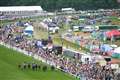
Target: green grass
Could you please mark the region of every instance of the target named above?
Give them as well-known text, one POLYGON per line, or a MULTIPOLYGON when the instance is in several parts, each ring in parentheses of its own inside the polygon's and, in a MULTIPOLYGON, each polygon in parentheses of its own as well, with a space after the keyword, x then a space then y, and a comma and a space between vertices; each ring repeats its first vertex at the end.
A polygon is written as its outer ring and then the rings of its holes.
POLYGON ((76 50, 76 51, 89 52, 89 50, 83 47, 82 47, 76 43, 73 43, 64 39, 61 40, 61 38, 54 38, 53 40, 54 44, 58 45, 62 45, 63 42, 63 46, 70 49, 76 50), (80 48, 81 48, 81 49, 80 50, 80 48))
POLYGON ((48 70, 45 72, 44 72, 41 70, 37 71, 27 70, 23 70, 19 69, 17 65, 25 61, 30 62, 34 61, 33 60, 37 63, 41 64, 41 66, 45 65, 47 64, 45 64, 40 61, 35 60, 30 57, 27 56, 18 52, 14 51, 10 49, 8 49, 2 46, 0 46, 0 79, 3 80, 77 80, 77 79, 70 75, 66 73, 62 72, 58 70, 52 71, 50 70, 50 66, 46 65, 48 66, 48 70))
POLYGON ((35 30, 34 33, 34 38, 37 39, 48 39, 48 33, 46 29, 46 31, 41 29, 39 30, 35 30))

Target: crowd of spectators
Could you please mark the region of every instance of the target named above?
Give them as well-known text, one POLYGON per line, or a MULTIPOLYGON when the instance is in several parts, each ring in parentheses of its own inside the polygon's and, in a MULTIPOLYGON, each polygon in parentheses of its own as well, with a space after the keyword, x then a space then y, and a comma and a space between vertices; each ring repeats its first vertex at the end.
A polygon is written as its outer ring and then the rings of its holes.
POLYGON ((76 76, 77 77, 81 79, 79 80, 120 80, 118 79, 117 78, 117 73, 116 75, 115 70, 111 69, 110 64, 106 64, 105 66, 100 66, 99 63, 97 63, 89 62, 89 58, 87 61, 86 59, 86 63, 82 63, 80 59, 80 58, 75 57, 74 59, 67 58, 62 55, 57 55, 53 52, 49 52, 49 51, 42 48, 37 45, 36 43, 38 40, 31 39, 27 39, 26 36, 23 35, 23 31, 20 27, 19 31, 18 28, 15 24, 13 24, 9 25, 0 27, 0 41, 1 41, 14 47, 15 47, 19 48, 28 52, 28 54, 32 54, 33 57, 35 53, 37 55, 40 57, 45 60, 48 64, 52 65, 60 69, 65 72, 69 73, 76 76))

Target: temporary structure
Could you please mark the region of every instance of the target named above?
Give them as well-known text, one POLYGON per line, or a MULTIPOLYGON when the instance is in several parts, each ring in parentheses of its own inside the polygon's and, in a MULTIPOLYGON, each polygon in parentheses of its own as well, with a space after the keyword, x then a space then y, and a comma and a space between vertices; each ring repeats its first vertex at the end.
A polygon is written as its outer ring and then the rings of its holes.
POLYGON ((42 8, 40 7, 42 6, 2 6, 4 7, 0 7, 0 14, 12 16, 29 16, 41 14, 44 12, 42 8))
POLYGON ((116 36, 120 36, 120 31, 118 30, 112 30, 107 32, 106 31, 106 35, 108 38, 112 38, 114 36, 115 37, 116 36))
POLYGON ((29 25, 31 26, 26 27, 24 31, 24 34, 27 35, 32 35, 34 30, 33 31, 33 26, 29 25))
POLYGON ((119 47, 115 49, 112 55, 112 57, 116 58, 120 58, 120 47, 119 47))
POLYGON ((42 11, 43 9, 42 10, 41 6, 3 6, 5 7, 0 7, 0 11, 34 11, 34 10, 38 11, 42 11))
POLYGON ((101 51, 106 52, 108 52, 112 50, 112 47, 111 46, 107 44, 104 44, 100 46, 101 51))
POLYGON ((115 53, 119 53, 120 55, 120 47, 119 47, 115 49, 114 52, 115 53))

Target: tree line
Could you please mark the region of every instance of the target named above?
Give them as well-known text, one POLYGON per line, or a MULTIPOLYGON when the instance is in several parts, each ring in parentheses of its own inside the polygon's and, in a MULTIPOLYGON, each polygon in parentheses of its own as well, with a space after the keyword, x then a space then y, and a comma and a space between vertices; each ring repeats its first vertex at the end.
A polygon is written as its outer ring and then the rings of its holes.
POLYGON ((38 6, 42 6, 43 9, 48 11, 52 11, 59 10, 62 8, 68 7, 72 7, 76 9, 77 10, 85 10, 100 9, 107 9, 120 8, 120 3, 117 2, 117 0, 0 0, 0 6, 29 6, 33 5, 36 6, 34 5, 38 6))

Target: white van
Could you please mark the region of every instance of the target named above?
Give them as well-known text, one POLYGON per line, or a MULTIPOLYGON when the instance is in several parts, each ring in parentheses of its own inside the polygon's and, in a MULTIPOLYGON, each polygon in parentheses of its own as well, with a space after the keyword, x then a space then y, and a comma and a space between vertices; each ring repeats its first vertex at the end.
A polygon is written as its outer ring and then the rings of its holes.
POLYGON ((87 26, 83 28, 82 31, 85 32, 90 32, 94 31, 94 27, 93 29, 92 26, 87 26))
POLYGON ((73 31, 79 31, 79 26, 73 26, 73 31))

